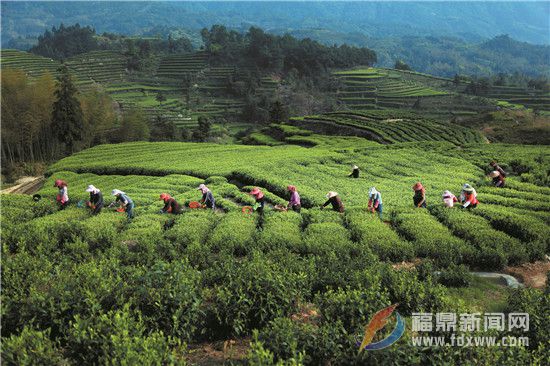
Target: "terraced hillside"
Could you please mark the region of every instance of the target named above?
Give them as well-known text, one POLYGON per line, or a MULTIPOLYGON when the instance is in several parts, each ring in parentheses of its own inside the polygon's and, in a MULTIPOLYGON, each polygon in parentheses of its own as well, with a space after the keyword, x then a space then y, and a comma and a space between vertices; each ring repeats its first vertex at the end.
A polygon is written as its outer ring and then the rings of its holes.
MULTIPOLYGON (((507 170, 514 158, 533 164, 550 165, 550 149, 545 147, 474 144, 461 147, 446 142, 380 144, 358 139, 353 147, 305 148, 294 146, 270 147, 180 143, 131 143, 95 146, 51 165, 40 203, 25 195, 2 198, 3 284, 3 337, 10 354, 18 354, 16 345, 32 335, 46 344, 57 358, 68 357, 51 339, 62 339, 76 349, 100 342, 102 351, 82 352, 88 364, 114 353, 113 332, 128 344, 155 345, 155 360, 191 360, 202 344, 234 339, 246 347, 254 330, 249 358, 257 357, 260 345, 282 359, 290 357, 285 344, 294 344, 306 358, 305 365, 318 365, 329 356, 337 364, 384 364, 376 352, 357 353, 356 339, 360 339, 370 318, 389 304, 399 303, 399 311, 409 324, 413 312, 501 312, 528 311, 534 324, 543 324, 547 316, 544 291, 532 289, 506 290, 499 286, 479 289, 463 265, 485 271, 537 260, 550 253, 549 205, 550 188, 521 182, 522 177, 509 176, 507 188, 492 189, 483 168, 495 156, 507 170), (107 208, 97 217, 75 203, 88 198, 85 188, 90 183, 103 190, 107 203, 113 201, 108 192, 115 188, 125 191, 136 203, 135 218, 128 222, 124 214, 107 208), (166 191, 184 205, 201 197, 196 188, 202 182, 211 188, 220 210, 186 210, 179 216, 160 214, 159 194, 166 191), (441 191, 449 189, 457 194, 465 181, 478 188, 480 203, 474 210, 444 209, 441 203, 441 191), (277 212, 270 206, 287 203, 287 184, 295 184, 302 198, 302 212, 277 212), (248 193, 256 185, 266 193, 267 209, 263 215, 241 213, 242 206, 254 203, 248 193), (55 209, 53 179, 67 180, 72 203, 63 211, 55 209), (383 221, 368 211, 366 190, 373 185, 383 194, 383 221), (318 209, 329 190, 338 190, 346 208, 344 214, 318 209), (420 179, 426 187, 428 209, 413 208, 411 186, 420 179), (361 179, 348 178, 351 163, 363 169, 361 179), (416 258, 417 268, 403 269, 394 263, 416 258), (171 335, 189 343, 190 350, 180 348, 171 335)), ((503 356, 498 347, 468 350, 467 356, 448 347, 411 347, 409 330, 387 356, 394 360, 404 354, 427 365, 444 358, 466 364, 469 357, 505 360, 536 360, 543 357, 545 339, 538 328, 527 334, 537 341, 534 350, 512 346, 503 356)))
POLYGON ((393 108, 406 107, 412 107, 419 97, 426 98, 436 98, 447 95, 450 93, 431 88, 412 80, 408 80, 402 76, 402 73, 388 69, 367 68, 348 71, 340 71, 333 73, 340 81, 343 87, 337 93, 337 98, 350 109, 365 109, 381 107, 389 107, 393 108))
POLYGON ((95 51, 74 56, 66 61, 67 65, 77 75, 79 79, 89 79, 97 83, 105 83, 119 81, 125 79, 127 62, 126 57, 119 53, 111 51, 95 51))
POLYGON ((195 52, 195 53, 171 55, 162 58, 157 69, 156 76, 161 78, 182 79, 188 74, 195 74, 206 68, 207 64, 207 54, 204 52, 195 52))
POLYGON ((58 61, 18 50, 2 49, 1 52, 1 68, 7 68, 20 69, 25 71, 29 77, 38 77, 42 75, 46 72, 48 72, 53 75, 57 75, 57 70, 61 65, 58 61))
POLYGON ((486 96, 500 101, 504 101, 516 105, 521 105, 530 108, 545 111, 550 111, 550 93, 545 93, 544 91, 519 87, 501 86, 492 86, 486 96))
POLYGON ((339 135, 343 134, 364 137, 384 144, 404 142, 437 141, 446 141, 460 145, 468 143, 479 143, 485 141, 484 137, 478 132, 468 128, 430 120, 410 112, 368 110, 366 111, 334 112, 316 116, 295 117, 290 119, 291 124, 318 132, 339 135))

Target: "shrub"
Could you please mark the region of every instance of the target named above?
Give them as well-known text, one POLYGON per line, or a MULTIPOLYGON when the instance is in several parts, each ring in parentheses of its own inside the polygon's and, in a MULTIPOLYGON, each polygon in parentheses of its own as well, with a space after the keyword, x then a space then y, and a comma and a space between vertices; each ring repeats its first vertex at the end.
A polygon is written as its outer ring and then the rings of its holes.
POLYGON ((433 258, 439 265, 445 266, 454 263, 472 263, 475 259, 477 253, 475 249, 468 245, 461 239, 454 237, 450 231, 433 217, 425 210, 416 209, 412 212, 401 212, 393 219, 393 223, 396 227, 398 232, 410 241, 414 242, 416 256, 433 258))
POLYGON ((39 364, 42 365, 56 365, 68 363, 62 356, 61 350, 58 344, 50 339, 50 330, 41 331, 25 326, 19 335, 12 335, 8 338, 3 338, 2 343, 2 359, 6 364, 11 365, 31 366, 39 364))
POLYGON ((120 310, 96 314, 92 317, 82 317, 77 315, 71 323, 68 340, 69 350, 73 358, 84 364, 156 364, 177 365, 185 364, 182 353, 183 347, 178 339, 165 337, 162 332, 155 331, 149 332, 139 317, 139 313, 135 313, 126 306, 120 310))
POLYGON ((301 245, 302 239, 302 234, 301 230, 302 222, 302 218, 300 214, 290 211, 286 212, 269 212, 264 215, 262 230, 257 232, 256 239, 256 245, 264 250, 271 250, 277 248, 287 248, 291 250, 295 250, 301 245))
POLYGON ((473 279, 473 275, 469 271, 468 267, 463 265, 459 265, 451 264, 450 266, 442 270, 437 277, 437 282, 445 286, 450 287, 467 287, 472 283, 473 279))
POLYGON ((207 242, 207 248, 214 253, 223 252, 232 254, 236 256, 243 256, 249 253, 254 244, 253 237, 256 230, 256 215, 246 215, 240 212, 230 212, 223 217, 219 223, 214 229, 207 242))
POLYGON ((355 211, 350 213, 346 214, 345 219, 347 225, 351 232, 352 239, 372 248, 373 252, 377 254, 380 259, 395 262, 409 260, 413 258, 414 254, 414 249, 411 243, 403 241, 391 228, 378 219, 380 218, 365 212, 355 211))
POLYGON ((314 302, 319 308, 323 317, 323 322, 329 324, 333 324, 339 321, 349 333, 358 331, 368 324, 370 317, 379 310, 390 305, 387 292, 382 288, 380 282, 374 283, 371 282, 364 287, 358 287, 357 289, 341 288, 334 290, 330 289, 324 293, 320 293, 315 296, 314 302))
POLYGON ((242 335, 248 333, 254 328, 260 328, 276 317, 288 315, 294 304, 302 298, 308 282, 303 274, 290 272, 285 267, 254 254, 251 259, 240 262, 230 262, 222 275, 223 279, 220 284, 214 286, 212 302, 210 310, 221 328, 215 334, 230 332, 236 335, 242 335))
POLYGON ((430 206, 430 211, 441 221, 452 230, 453 234, 465 239, 474 244, 477 250, 477 256, 472 260, 471 264, 479 268, 486 269, 501 269, 507 264, 517 264, 525 262, 528 258, 525 249, 518 240, 492 228, 490 224, 483 218, 468 212, 456 209, 449 209, 439 206, 430 206))
POLYGON ((134 275, 127 288, 129 292, 126 297, 140 310, 148 329, 157 329, 168 335, 187 340, 191 340, 196 331, 200 329, 201 314, 200 309, 201 303, 200 276, 199 272, 191 268, 186 261, 177 261, 170 263, 157 262, 149 269, 140 269, 134 275))

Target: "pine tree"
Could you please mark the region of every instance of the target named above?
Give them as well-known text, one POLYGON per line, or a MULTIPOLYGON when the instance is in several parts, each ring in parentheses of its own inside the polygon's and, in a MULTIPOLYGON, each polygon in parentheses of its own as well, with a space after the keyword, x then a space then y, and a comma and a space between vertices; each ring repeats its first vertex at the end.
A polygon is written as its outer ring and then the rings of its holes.
POLYGON ((59 70, 60 74, 57 79, 57 89, 55 92, 56 99, 53 105, 52 126, 54 135, 60 143, 64 144, 67 153, 73 153, 75 149, 76 144, 82 140, 84 132, 84 126, 83 115, 80 103, 76 96, 77 90, 73 82, 67 66, 63 65, 59 70))

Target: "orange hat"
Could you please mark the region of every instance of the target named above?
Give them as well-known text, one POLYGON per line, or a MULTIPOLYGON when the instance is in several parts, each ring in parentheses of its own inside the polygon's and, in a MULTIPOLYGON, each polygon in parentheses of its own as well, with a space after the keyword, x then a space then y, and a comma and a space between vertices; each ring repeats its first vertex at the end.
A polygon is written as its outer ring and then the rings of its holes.
POLYGON ((161 193, 160 196, 159 200, 165 200, 165 201, 171 198, 171 196, 169 194, 165 193, 161 193))
POLYGON ((293 185, 288 185, 287 188, 288 191, 292 192, 296 192, 296 187, 293 185))
POLYGON ((422 186, 421 182, 417 182, 416 184, 412 186, 412 188, 415 192, 416 191, 424 189, 423 184, 422 186))

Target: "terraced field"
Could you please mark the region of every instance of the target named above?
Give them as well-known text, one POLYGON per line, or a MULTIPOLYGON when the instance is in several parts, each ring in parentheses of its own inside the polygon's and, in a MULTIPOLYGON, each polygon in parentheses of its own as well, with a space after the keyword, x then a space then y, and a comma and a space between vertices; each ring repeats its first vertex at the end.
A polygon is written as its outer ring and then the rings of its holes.
MULTIPOLYGON (((399 303, 399 312, 407 319, 419 309, 430 312, 489 312, 497 301, 502 312, 528 311, 534 324, 542 324, 546 318, 544 291, 523 288, 508 292, 495 285, 490 304, 482 308, 469 302, 474 290, 462 264, 481 270, 501 270, 504 266, 537 260, 550 253, 549 204, 550 188, 520 182, 520 177, 508 177, 509 188, 492 189, 481 166, 497 156, 504 167, 519 156, 534 164, 550 164, 550 148, 537 146, 467 145, 460 148, 447 142, 400 143, 382 145, 358 138, 353 145, 309 148, 177 143, 131 143, 95 146, 51 165, 40 202, 33 203, 28 195, 2 198, 3 274, 3 335, 8 354, 17 354, 17 345, 31 336, 47 344, 51 357, 77 359, 86 364, 128 359, 128 350, 120 351, 116 343, 137 344, 134 359, 144 363, 152 361, 190 360, 208 344, 231 339, 244 343, 248 359, 269 365, 269 357, 292 361, 288 343, 300 350, 302 364, 317 365, 330 358, 332 364, 382 364, 388 359, 419 360, 428 365, 442 358, 466 364, 470 357, 507 364, 519 358, 529 363, 544 356, 542 332, 538 327, 528 333, 538 347, 531 349, 512 347, 503 355, 498 347, 474 348, 464 353, 445 347, 420 348, 411 346, 409 330, 398 344, 383 352, 357 352, 356 342, 372 315, 389 304, 399 303), (107 209, 95 217, 75 203, 88 197, 84 189, 89 183, 99 187, 109 203, 113 187, 123 190, 136 202, 135 218, 128 223, 124 214, 107 209), (220 209, 215 212, 188 209, 180 216, 160 215, 159 192, 167 192, 184 204, 201 197, 196 187, 205 182, 212 190, 220 209), (457 194, 465 181, 477 187, 481 204, 472 211, 442 208, 441 191, 449 189, 457 194), (256 185, 265 192, 268 205, 264 216, 243 214, 240 207, 254 203, 248 193, 256 185), (288 201, 287 184, 296 184, 302 198, 302 213, 273 211, 271 206, 288 201), (72 204, 62 212, 54 208, 54 179, 67 180, 72 204), (368 212, 366 191, 373 185, 383 194, 384 220, 368 212), (337 190, 346 206, 345 214, 319 209, 328 190, 337 190), (427 188, 428 209, 413 209, 411 185, 420 179, 427 188), (395 269, 392 263, 417 258, 423 262, 414 269, 395 269), (361 166, 361 179, 348 178, 351 163, 361 166), (101 345, 88 352, 69 353, 64 349, 77 350, 90 344, 101 345), (466 285, 460 290, 443 280, 450 277, 466 285), (49 339, 63 339, 69 346, 63 349, 49 339), (177 340, 189 342, 189 348, 181 348, 177 340), (158 352, 141 352, 143 344, 158 352), (436 269, 447 276, 433 274, 436 269)), ((304 134, 294 126, 284 126, 280 132, 289 135, 304 134)))
POLYGON ((97 83, 105 83, 119 81, 125 79, 127 62, 126 57, 119 53, 111 51, 92 51, 92 52, 81 54, 73 57, 67 60, 67 65, 77 75, 79 79, 90 79, 97 83))
POLYGON ((195 52, 195 53, 172 55, 164 57, 160 62, 156 74, 157 77, 174 79, 183 79, 186 74, 195 74, 206 68, 207 64, 207 54, 204 52, 195 52))
POLYGON ((20 69, 25 71, 29 77, 37 77, 42 76, 46 71, 53 75, 57 75, 57 70, 61 65, 59 62, 51 59, 18 50, 2 49, 1 52, 1 68, 7 68, 20 69))
MULTIPOLYGON (((283 202, 287 197, 285 190, 287 184, 294 183, 300 188, 304 206, 311 209, 323 202, 326 191, 338 189, 347 208, 365 208, 368 199, 363 191, 373 184, 384 194, 384 204, 388 211, 395 211, 397 215, 393 220, 398 233, 413 240, 422 224, 412 221, 412 227, 407 224, 409 214, 412 220, 429 219, 434 228, 451 237, 447 228, 438 222, 444 215, 435 207, 433 211, 411 210, 409 199, 402 199, 412 194, 410 187, 417 180, 423 181, 428 191, 428 202, 439 207, 441 192, 449 188, 457 193, 465 181, 479 186, 480 209, 443 218, 445 223, 456 218, 457 224, 464 216, 495 230, 503 230, 503 234, 527 242, 535 241, 539 243, 532 248, 522 248, 531 256, 546 250, 542 243, 550 243, 550 230, 543 225, 550 219, 547 199, 550 194, 550 188, 533 186, 523 183, 527 189, 536 188, 539 194, 517 187, 502 189, 490 188, 482 170, 459 156, 467 157, 479 145, 470 145, 457 152, 451 144, 431 143, 424 148, 420 145, 407 145, 377 146, 367 141, 362 148, 357 141, 356 150, 336 152, 337 147, 310 149, 289 146, 275 147, 250 147, 246 146, 173 143, 139 143, 99 146, 62 160, 49 168, 49 174, 75 183, 75 195, 84 196, 83 188, 86 182, 113 181, 107 189, 120 185, 132 192, 146 212, 152 213, 159 209, 154 197, 158 190, 168 190, 183 202, 196 196, 195 185, 210 176, 213 183, 224 186, 215 192, 222 202, 221 206, 228 211, 238 209, 238 203, 247 204, 251 202, 237 187, 255 185, 263 187, 269 194, 269 201, 274 204, 283 202), (515 217, 517 208, 529 214, 529 219, 522 219, 522 228, 500 224, 515 217), (365 178, 357 180, 347 178, 348 166, 353 163, 363 167, 365 178), (129 177, 107 175, 95 176, 89 174, 131 174, 129 177), (186 174, 196 178, 176 176, 172 174, 186 174), (444 174, 451 166, 453 175, 444 174), (172 182, 172 186, 164 181, 172 182)), ((545 147, 527 147, 519 146, 515 149, 525 154, 543 153, 546 160, 550 157, 550 150, 545 147)), ((477 241, 462 234, 461 246, 477 241)), ((475 266, 475 259, 462 256, 462 260, 475 266)), ((52 196, 53 192, 47 183, 44 193, 52 196)), ((497 154, 500 148, 495 144, 492 154, 497 154)), ((487 154, 484 158, 489 161, 493 155, 487 154)), ((433 252, 425 255, 438 258, 433 252)))
POLYGON ((291 118, 290 123, 297 126, 319 132, 335 134, 344 134, 360 136, 382 143, 414 142, 425 141, 447 141, 459 145, 485 141, 484 137, 477 131, 459 126, 433 121, 408 112, 390 111, 373 111, 334 112, 322 115, 291 118))
POLYGON ((390 107, 394 108, 405 107, 412 107, 418 97, 427 98, 425 97, 435 98, 450 94, 447 92, 433 89, 415 81, 404 78, 400 72, 394 70, 386 69, 369 68, 367 69, 361 69, 335 72, 334 75, 339 79, 342 84, 342 89, 337 92, 338 99, 350 109, 365 109, 381 107, 390 107))
POLYGON ((550 111, 550 94, 543 91, 518 87, 496 86, 492 86, 487 96, 488 97, 507 102, 511 104, 522 105, 526 107, 543 111, 550 111))

